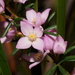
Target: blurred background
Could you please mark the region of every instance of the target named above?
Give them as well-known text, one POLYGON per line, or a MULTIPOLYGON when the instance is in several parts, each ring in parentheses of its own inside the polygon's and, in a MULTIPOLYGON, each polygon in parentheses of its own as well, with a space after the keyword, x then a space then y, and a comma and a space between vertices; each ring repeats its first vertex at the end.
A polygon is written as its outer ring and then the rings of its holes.
MULTIPOLYGON (((40 64, 30 70, 29 70, 28 66, 30 63, 20 58, 20 52, 21 50, 13 56, 10 56, 10 55, 12 51, 13 50, 14 50, 16 43, 14 42, 9 43, 3 44, 3 46, 7 59, 10 66, 10 67, 12 74, 13 75, 41 75, 41 69, 39 68, 41 68, 40 64)), ((68 42, 68 45, 69 47, 71 42, 73 44, 71 45, 75 45, 75 0, 66 0, 66 27, 65 40, 69 41, 68 42)), ((56 21, 57 17, 56 19, 57 11, 57 2, 56 1, 58 0, 39 0, 39 11, 41 11, 41 12, 45 10, 47 8, 51 8, 51 10, 50 15, 52 12, 56 12, 55 16, 53 18, 50 22, 49 25, 55 25, 56 23, 56 21)), ((66 62, 64 67, 68 70, 66 71, 69 71, 69 73, 71 73, 73 69, 75 64, 74 65, 75 62, 71 63, 70 65, 70 63, 66 64, 66 62)), ((6 20, 1 14, 0 17, 0 21, 6 21, 6 20)), ((69 55, 71 55, 75 54, 75 50, 74 50, 70 52, 69 55)), ((11 7, 13 6, 10 4, 13 4, 12 0, 10 0, 9 5, 11 7)), ((11 14, 6 10, 6 12, 9 16, 11 14)), ((0 28, 0 35, 2 33, 0 28)), ((49 67, 46 69, 48 70, 49 67)), ((7 1, 9 0, 5 0, 7 1)), ((33 0, 32 2, 34 2, 33 0)), ((47 64, 49 65, 49 63, 47 64)))

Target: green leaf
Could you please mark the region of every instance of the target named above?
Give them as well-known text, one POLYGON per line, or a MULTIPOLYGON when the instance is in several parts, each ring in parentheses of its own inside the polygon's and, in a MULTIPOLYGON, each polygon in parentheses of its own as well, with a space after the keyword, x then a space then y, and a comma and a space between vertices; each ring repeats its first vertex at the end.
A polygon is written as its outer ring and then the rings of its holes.
POLYGON ((36 0, 32 8, 37 12, 38 12, 38 0, 36 0))
POLYGON ((65 20, 66 12, 66 0, 57 0, 57 33, 63 37, 64 39, 65 37, 65 24, 66 18, 65 20))
POLYGON ((11 54, 11 56, 12 56, 20 50, 18 49, 14 49, 11 54))
POLYGON ((44 30, 44 31, 53 30, 51 29, 56 29, 58 27, 55 25, 53 25, 49 27, 44 30))
POLYGON ((48 32, 44 31, 46 32, 43 33, 55 36, 57 36, 59 35, 54 33, 48 32))
POLYGON ((11 75, 11 72, 9 66, 7 62, 7 60, 2 47, 1 42, 0 45, 0 67, 2 71, 3 75, 11 75))
POLYGON ((23 8, 25 9, 29 8, 34 5, 34 3, 32 3, 28 5, 23 8))
POLYGON ((68 56, 64 58, 64 59, 59 62, 59 64, 60 64, 67 61, 75 61, 75 55, 71 56, 68 56))
POLYGON ((75 46, 71 46, 73 47, 69 47, 64 54, 64 55, 68 54, 71 50, 75 49, 75 46))
POLYGON ((5 30, 2 36, 3 37, 6 35, 9 29, 12 24, 13 23, 15 22, 13 21, 9 23, 5 29, 5 30))
POLYGON ((48 71, 45 75, 51 75, 52 71, 59 65, 53 65, 48 71))
POLYGON ((20 21, 24 19, 25 18, 18 17, 20 18, 15 18, 14 21, 20 21))
POLYGON ((49 17, 48 20, 49 23, 50 21, 53 17, 54 17, 55 13, 54 11, 49 17))
POLYGON ((60 65, 58 65, 59 70, 61 74, 62 75, 67 75, 66 70, 60 65))

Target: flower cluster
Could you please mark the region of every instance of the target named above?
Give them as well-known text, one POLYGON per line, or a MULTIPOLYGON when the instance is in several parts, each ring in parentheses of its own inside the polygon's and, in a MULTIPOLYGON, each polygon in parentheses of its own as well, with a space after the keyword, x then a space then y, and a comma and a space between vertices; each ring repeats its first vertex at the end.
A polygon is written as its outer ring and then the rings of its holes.
MULTIPOLYGON (((54 54, 64 54, 65 51, 67 46, 67 41, 63 41, 65 40, 59 35, 57 37, 53 35, 47 34, 44 33, 44 29, 42 25, 45 23, 48 18, 49 14, 51 9, 49 8, 45 10, 41 13, 42 12, 37 12, 34 10, 30 8, 26 10, 26 20, 24 17, 20 22, 20 31, 22 32, 20 32, 22 35, 20 39, 18 41, 16 47, 18 49, 28 49, 32 46, 37 52, 36 54, 34 51, 30 52, 30 54, 28 57, 27 53, 23 55, 23 58, 28 61, 30 62, 34 62, 31 64, 30 64, 29 68, 31 69, 33 67, 38 64, 43 60, 46 55, 52 51, 53 51, 54 54)), ((7 34, 3 37, 0 38, 1 43, 4 43, 12 41, 12 40, 16 35, 18 31, 18 30, 15 26, 14 24, 16 23, 12 23, 12 24, 8 30, 7 34)), ((0 0, 0 10, 1 8, 0 13, 2 13, 4 11, 5 7, 4 7, 5 5, 3 1, 4 0, 0 0)), ((0 24, 3 30, 4 29, 5 29, 9 23, 10 22, 0 22, 0 24)), ((14 2, 24 3, 28 0, 14 0, 14 2)), ((52 33, 57 33, 56 30, 57 29, 53 29, 51 30, 46 31, 52 33)))

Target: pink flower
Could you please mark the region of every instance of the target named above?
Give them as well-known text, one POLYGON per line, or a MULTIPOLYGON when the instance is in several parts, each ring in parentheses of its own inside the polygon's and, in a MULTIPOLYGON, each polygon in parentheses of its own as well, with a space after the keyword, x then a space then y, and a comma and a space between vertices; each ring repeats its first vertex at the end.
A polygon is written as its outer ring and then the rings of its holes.
POLYGON ((49 11, 52 9, 49 8, 47 9, 41 13, 39 11, 38 13, 36 12, 32 9, 28 9, 26 12, 26 16, 27 20, 32 24, 32 26, 36 27, 34 26, 39 26, 43 24, 44 24, 48 17, 49 13, 49 11))
MULTIPOLYGON (((12 38, 15 36, 16 32, 16 28, 12 25, 9 29, 5 37, 1 37, 0 39, 1 43, 6 43, 12 41, 12 38)), ((1 29, 4 30, 8 24, 8 22, 0 22, 0 26, 1 24, 0 29, 1 31, 1 29)))
POLYGON ((56 39, 54 43, 53 52, 56 54, 64 54, 65 51, 67 46, 67 41, 63 41, 65 40, 59 35, 56 39))
POLYGON ((49 52, 48 49, 46 52, 40 53, 42 52, 34 53, 30 53, 30 56, 26 55, 28 54, 23 55, 23 58, 28 61, 33 63, 29 65, 29 69, 30 69, 35 66, 39 64, 49 52))
POLYGON ((5 5, 3 0, 0 0, 0 13, 3 13, 5 8, 5 5))
POLYGON ((26 21, 21 21, 20 25, 21 23, 21 30, 24 36, 25 34, 25 37, 20 38, 16 46, 17 49, 26 49, 30 47, 31 46, 32 46, 36 49, 43 51, 44 44, 42 39, 41 39, 43 32, 42 28, 41 27, 37 27, 33 28, 30 23, 29 23, 26 21))
POLYGON ((28 0, 14 0, 14 2, 23 3, 23 4, 28 0))
MULTIPOLYGON (((45 51, 48 50, 53 50, 54 40, 55 42, 56 36, 50 35, 45 34, 43 38, 44 42, 44 47, 45 51)), ((49 30, 48 32, 56 33, 57 32, 53 29, 54 30, 49 30)))

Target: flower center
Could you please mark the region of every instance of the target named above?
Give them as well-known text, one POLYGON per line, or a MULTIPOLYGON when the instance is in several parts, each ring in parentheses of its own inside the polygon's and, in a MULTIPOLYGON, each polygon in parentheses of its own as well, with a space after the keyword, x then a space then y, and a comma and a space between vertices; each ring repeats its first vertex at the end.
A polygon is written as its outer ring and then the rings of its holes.
POLYGON ((36 35, 35 34, 31 34, 28 36, 30 41, 32 41, 32 42, 36 40, 36 35))

